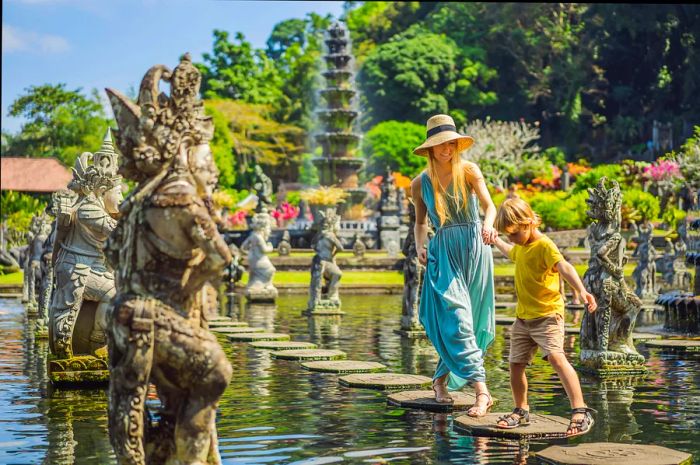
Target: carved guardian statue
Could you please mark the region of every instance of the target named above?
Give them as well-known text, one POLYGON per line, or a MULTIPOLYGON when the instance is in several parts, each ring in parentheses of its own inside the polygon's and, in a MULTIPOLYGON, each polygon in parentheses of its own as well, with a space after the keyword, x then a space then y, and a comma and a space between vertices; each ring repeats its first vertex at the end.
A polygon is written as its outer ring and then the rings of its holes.
POLYGON ((107 90, 119 129, 115 133, 118 146, 125 159, 119 172, 139 184, 122 205, 120 222, 108 241, 106 254, 118 273, 118 285, 108 332, 111 371, 108 409, 110 438, 119 464, 152 464, 220 465, 215 420, 217 404, 231 377, 232 368, 216 338, 209 332, 206 318, 214 309, 202 308, 212 303, 201 295, 205 283, 217 285, 225 268, 231 260, 229 248, 218 232, 210 195, 219 177, 209 146, 214 128, 199 99, 201 76, 186 54, 173 71, 160 64, 148 70, 141 83, 137 103, 114 90, 107 90), (146 402, 149 383, 154 383, 162 405, 157 425, 152 423, 146 402), (169 96, 159 91, 160 80, 170 87, 169 96))
POLYGON ((641 300, 626 285, 623 274, 623 269, 626 259, 624 255, 625 241, 620 232, 622 195, 618 184, 613 180, 607 188, 605 176, 595 188, 589 189, 588 214, 594 221, 589 229, 589 239, 591 254, 588 268, 584 276, 584 285, 594 295, 599 307, 594 313, 584 312, 581 328, 581 360, 582 368, 601 374, 644 372, 644 357, 637 352, 633 343, 632 335, 637 315, 641 307, 641 300))
POLYGON ((337 235, 340 218, 332 208, 328 208, 325 212, 320 212, 321 219, 320 230, 316 235, 312 243, 312 248, 316 253, 312 259, 311 272, 310 295, 306 312, 314 313, 315 311, 333 309, 339 311, 341 304, 339 296, 339 283, 342 273, 335 261, 335 255, 344 248, 337 235))
POLYGON ((253 232, 246 239, 241 246, 241 250, 247 254, 249 275, 248 282, 245 293, 248 300, 252 302, 268 302, 273 301, 278 297, 278 292, 272 282, 276 270, 267 254, 275 249, 269 241, 269 237, 271 232, 270 223, 270 215, 266 213, 258 213, 253 216, 252 225, 253 232))
POLYGON ((637 259, 637 264, 632 275, 636 285, 635 293, 641 300, 653 300, 657 297, 656 270, 656 260, 657 252, 652 243, 653 235, 653 226, 646 222, 641 225, 635 225, 636 235, 635 240, 638 244, 634 251, 632 256, 637 259))
POLYGON ((422 281, 425 270, 425 266, 419 262, 417 252, 413 227, 415 222, 415 207, 412 202, 409 202, 409 213, 410 223, 407 236, 404 243, 403 252, 405 259, 403 267, 404 283, 402 306, 401 330, 406 332, 425 331, 420 323, 418 313, 422 281))

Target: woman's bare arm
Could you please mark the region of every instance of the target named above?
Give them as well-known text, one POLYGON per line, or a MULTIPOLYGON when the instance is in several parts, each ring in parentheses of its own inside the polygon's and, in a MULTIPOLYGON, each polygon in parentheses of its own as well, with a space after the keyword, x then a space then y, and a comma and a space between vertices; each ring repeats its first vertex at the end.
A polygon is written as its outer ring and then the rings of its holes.
POLYGON ((416 215, 416 219, 414 229, 414 233, 416 246, 416 250, 418 255, 419 261, 424 265, 427 261, 425 248, 425 244, 427 237, 428 230, 427 217, 427 209, 422 199, 421 182, 421 174, 411 181, 411 198, 415 207, 416 215))

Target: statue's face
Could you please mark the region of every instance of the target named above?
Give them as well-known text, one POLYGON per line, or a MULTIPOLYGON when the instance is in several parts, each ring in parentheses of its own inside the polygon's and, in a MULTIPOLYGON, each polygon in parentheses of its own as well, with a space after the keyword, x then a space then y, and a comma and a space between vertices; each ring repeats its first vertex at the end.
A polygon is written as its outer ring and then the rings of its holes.
POLYGON ((212 153, 208 144, 203 144, 195 147, 193 153, 190 166, 199 194, 203 196, 210 196, 215 188, 218 181, 219 172, 214 162, 212 153))
POLYGON ((103 198, 105 209, 108 213, 114 215, 119 213, 119 205, 123 199, 121 183, 117 185, 104 193, 103 198))

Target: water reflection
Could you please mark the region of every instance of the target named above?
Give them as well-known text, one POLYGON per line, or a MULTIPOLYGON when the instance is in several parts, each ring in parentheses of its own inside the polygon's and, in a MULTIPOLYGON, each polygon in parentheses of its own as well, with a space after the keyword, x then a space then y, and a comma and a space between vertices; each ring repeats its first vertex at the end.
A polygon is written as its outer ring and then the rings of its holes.
MULTIPOLYGON (((340 387, 336 375, 310 372, 293 362, 272 359, 268 351, 254 350, 246 344, 231 344, 223 335, 219 338, 236 372, 221 401, 217 419, 223 463, 248 464, 262 463, 315 465, 327 463, 474 464, 536 464, 530 453, 548 446, 542 441, 523 442, 471 437, 453 429, 454 415, 388 407, 384 392, 340 387)), ((0 364, 0 463, 25 464, 114 463, 108 439, 105 389, 52 391, 46 375, 46 341, 34 340, 32 331, 25 331, 24 311, 16 300, 0 300, 0 335, 3 341, 0 364)), ((584 394, 590 405, 599 411, 593 433, 569 442, 615 441, 660 444, 700 455, 700 402, 700 355, 679 355, 637 345, 647 359, 649 371, 647 377, 610 380, 582 379, 584 394)), ((399 327, 401 296, 343 296, 344 316, 300 317, 307 301, 305 296, 280 296, 277 306, 253 306, 239 300, 222 299, 222 313, 271 331, 291 334, 294 340, 318 342, 322 348, 338 348, 348 353, 348 358, 385 363, 390 371, 432 375, 438 357, 425 339, 404 339, 392 332, 399 327)), ((565 393, 550 365, 538 357, 528 370, 532 411, 569 417, 569 408, 565 393)), ((508 327, 498 327, 496 340, 486 355, 487 380, 494 396, 500 400, 499 411, 512 408, 508 374, 508 327)), ((578 351, 578 336, 567 336, 567 353, 575 361, 578 351)), ((661 319, 645 316, 642 325, 661 325, 661 319)))

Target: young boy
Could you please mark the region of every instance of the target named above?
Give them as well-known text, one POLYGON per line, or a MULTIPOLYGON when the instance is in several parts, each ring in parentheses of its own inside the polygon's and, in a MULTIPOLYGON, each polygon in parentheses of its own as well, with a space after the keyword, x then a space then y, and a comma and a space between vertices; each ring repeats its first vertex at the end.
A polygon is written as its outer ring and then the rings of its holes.
POLYGON ((585 405, 578 377, 565 355, 563 348, 564 336, 564 301, 560 293, 560 275, 579 293, 591 312, 595 311, 597 305, 593 296, 587 292, 573 266, 565 260, 554 243, 537 229, 541 221, 526 202, 518 197, 504 200, 498 211, 495 226, 498 231, 506 234, 514 246, 498 238, 494 245, 515 263, 515 284, 517 297, 516 320, 512 327, 510 339, 510 365, 511 385, 515 406, 513 412, 500 418, 496 426, 507 429, 529 424, 529 414, 527 396, 528 385, 524 370, 532 360, 539 346, 545 357, 558 374, 571 403, 572 415, 567 432, 568 438, 588 432, 594 421, 591 414, 592 410, 585 405))

